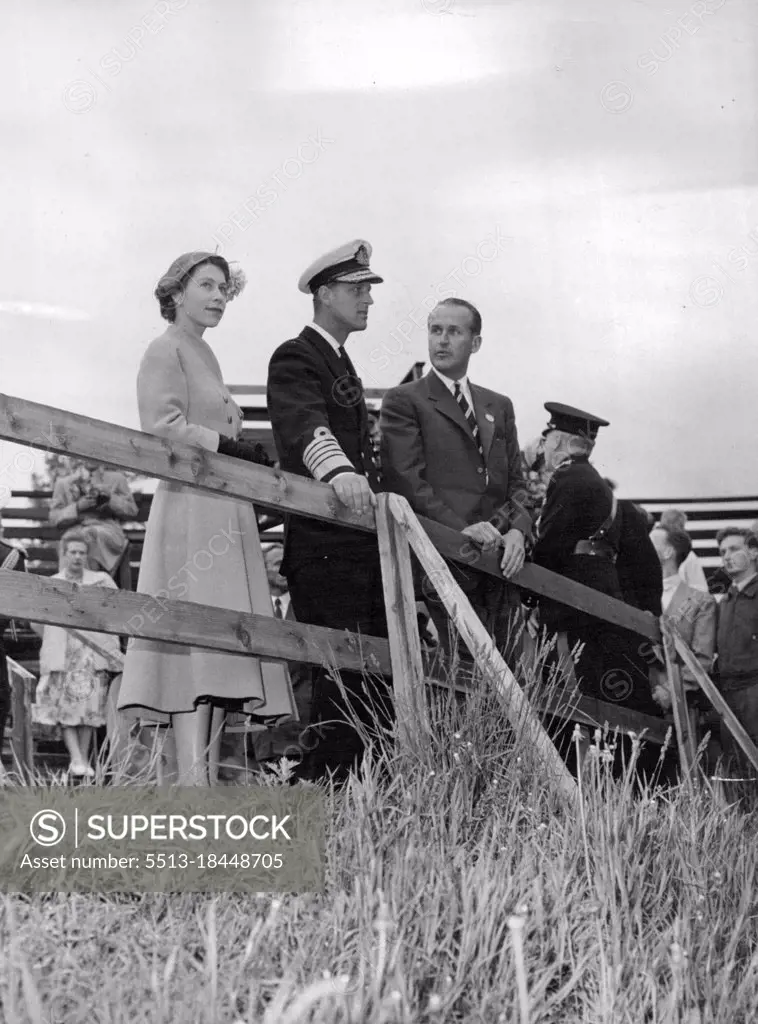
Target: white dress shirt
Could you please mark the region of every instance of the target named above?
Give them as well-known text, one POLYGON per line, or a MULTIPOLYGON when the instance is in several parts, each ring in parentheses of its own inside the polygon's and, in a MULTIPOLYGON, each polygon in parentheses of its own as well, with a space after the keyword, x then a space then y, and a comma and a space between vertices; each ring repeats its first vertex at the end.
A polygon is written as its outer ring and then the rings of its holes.
POLYGON ((343 348, 334 338, 331 334, 314 322, 311 322, 309 326, 328 342, 338 355, 342 358, 342 352, 343 348))
POLYGON ((677 571, 663 579, 662 610, 665 613, 671 601, 676 590, 683 580, 677 571))
MULTIPOLYGON (((460 385, 461 390, 473 411, 475 409, 473 400, 469 385, 467 376, 464 376, 457 381, 460 385)), ((432 365, 432 370, 445 385, 455 398, 455 385, 456 381, 447 377, 441 373, 432 365)))

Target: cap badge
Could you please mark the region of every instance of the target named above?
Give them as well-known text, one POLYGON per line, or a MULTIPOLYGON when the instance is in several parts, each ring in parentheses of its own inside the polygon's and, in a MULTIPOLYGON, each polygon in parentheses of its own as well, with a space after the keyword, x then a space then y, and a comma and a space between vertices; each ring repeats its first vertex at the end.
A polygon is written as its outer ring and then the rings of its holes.
POLYGON ((369 258, 367 250, 365 246, 361 244, 358 249, 355 255, 357 262, 364 266, 369 266, 369 258))

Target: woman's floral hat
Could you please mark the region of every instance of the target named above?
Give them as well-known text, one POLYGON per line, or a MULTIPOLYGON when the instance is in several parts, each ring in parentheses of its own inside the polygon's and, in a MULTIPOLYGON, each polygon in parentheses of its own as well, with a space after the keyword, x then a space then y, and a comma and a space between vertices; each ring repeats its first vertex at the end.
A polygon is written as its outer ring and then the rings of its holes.
POLYGON ((194 268, 209 261, 221 266, 227 278, 227 289, 226 300, 230 301, 237 297, 243 290, 247 282, 245 274, 237 264, 232 265, 222 256, 217 253, 200 250, 184 253, 174 260, 166 272, 159 281, 155 291, 156 297, 160 298, 173 292, 181 286, 194 268))

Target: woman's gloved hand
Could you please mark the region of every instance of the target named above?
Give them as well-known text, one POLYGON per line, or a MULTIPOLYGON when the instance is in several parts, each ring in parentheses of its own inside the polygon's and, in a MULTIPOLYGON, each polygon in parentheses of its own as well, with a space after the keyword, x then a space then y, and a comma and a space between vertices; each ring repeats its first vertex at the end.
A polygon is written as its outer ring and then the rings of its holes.
POLYGON ((218 453, 269 467, 274 465, 262 445, 258 444, 252 444, 243 440, 237 440, 221 435, 219 440, 218 453))

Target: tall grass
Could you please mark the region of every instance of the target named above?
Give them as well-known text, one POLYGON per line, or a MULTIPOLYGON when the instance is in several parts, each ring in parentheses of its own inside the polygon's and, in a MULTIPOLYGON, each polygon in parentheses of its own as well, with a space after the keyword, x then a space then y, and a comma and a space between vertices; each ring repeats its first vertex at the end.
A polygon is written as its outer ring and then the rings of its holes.
MULTIPOLYGON (((578 806, 570 811, 557 801, 519 731, 510 728, 496 699, 481 688, 462 705, 448 695, 430 700, 432 740, 403 755, 380 739, 360 778, 328 794, 327 881, 323 895, 260 897, 146 894, 129 897, 69 896, 4 897, 1 919, 0 998, 8 1024, 72 1024, 86 1022, 266 1022, 511 1022, 538 1024, 746 1024, 758 1020, 757 813, 717 804, 707 787, 654 789, 637 778, 641 741, 635 740, 620 773, 614 737, 597 733, 585 759, 578 806)), ((262 780, 267 785, 285 785, 286 767, 262 780)))

